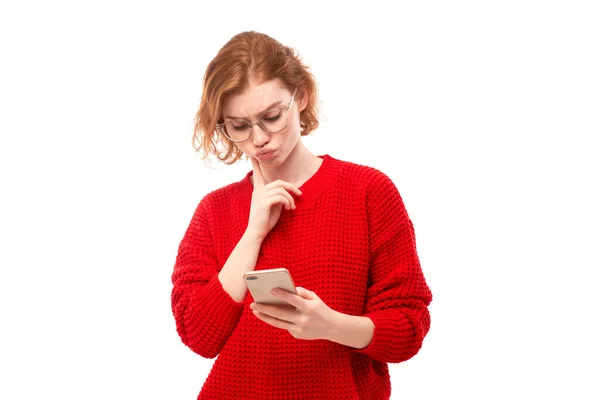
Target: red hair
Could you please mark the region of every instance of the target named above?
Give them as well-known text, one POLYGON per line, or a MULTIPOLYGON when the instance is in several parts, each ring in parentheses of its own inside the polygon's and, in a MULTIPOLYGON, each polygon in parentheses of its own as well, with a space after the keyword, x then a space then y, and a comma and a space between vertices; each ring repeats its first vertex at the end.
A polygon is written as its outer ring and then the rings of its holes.
POLYGON ((308 70, 308 66, 303 64, 294 49, 287 47, 265 34, 249 30, 233 36, 221 49, 209 64, 204 75, 203 91, 200 105, 195 117, 195 124, 192 144, 197 151, 204 150, 203 160, 213 153, 220 160, 229 165, 240 159, 245 154, 224 135, 215 129, 216 124, 223 121, 223 102, 226 95, 241 92, 253 81, 261 83, 278 77, 292 92, 297 86, 303 86, 307 96, 307 106, 300 114, 301 135, 305 136, 318 127, 317 110, 318 97, 316 80, 308 70), (224 152, 217 149, 217 144, 223 144, 224 152))

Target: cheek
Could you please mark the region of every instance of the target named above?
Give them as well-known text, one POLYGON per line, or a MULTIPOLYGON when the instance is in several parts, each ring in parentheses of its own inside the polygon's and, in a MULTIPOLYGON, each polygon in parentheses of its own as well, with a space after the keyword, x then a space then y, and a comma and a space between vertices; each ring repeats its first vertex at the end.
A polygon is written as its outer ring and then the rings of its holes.
POLYGON ((251 156, 251 153, 247 145, 236 143, 235 146, 245 154, 245 155, 250 156, 251 156))
POLYGON ((288 127, 286 128, 287 136, 295 136, 300 133, 300 128, 298 116, 294 116, 290 118, 288 122, 288 127))

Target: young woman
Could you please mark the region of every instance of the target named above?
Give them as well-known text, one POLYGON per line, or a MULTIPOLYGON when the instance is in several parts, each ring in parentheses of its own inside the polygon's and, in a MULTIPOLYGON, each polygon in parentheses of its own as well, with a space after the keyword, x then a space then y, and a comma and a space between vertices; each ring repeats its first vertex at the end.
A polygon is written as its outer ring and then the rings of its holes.
POLYGON ((375 168, 337 159, 327 154, 315 156, 303 144, 301 138, 317 128, 317 89, 315 79, 293 50, 258 32, 244 32, 233 37, 218 53, 207 68, 194 137, 205 157, 212 153, 228 165, 244 157, 251 160, 252 168, 241 180, 207 194, 198 205, 179 246, 172 277, 172 306, 177 331, 185 345, 204 358, 217 357, 197 399, 390 399, 391 385, 387 363, 398 363, 413 357, 419 350, 431 324, 427 307, 432 297, 420 267, 413 226, 397 189, 389 177, 375 168), (294 307, 256 304, 242 279, 245 271, 287 267, 297 287, 298 294, 282 291, 276 295, 294 307))

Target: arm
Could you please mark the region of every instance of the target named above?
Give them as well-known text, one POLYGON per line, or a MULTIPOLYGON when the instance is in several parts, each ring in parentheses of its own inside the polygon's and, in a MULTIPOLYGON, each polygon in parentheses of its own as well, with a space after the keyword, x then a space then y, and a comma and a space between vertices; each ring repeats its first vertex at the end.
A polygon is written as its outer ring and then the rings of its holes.
POLYGON ((263 240, 246 232, 244 234, 230 255, 227 261, 219 273, 218 277, 225 291, 237 302, 243 302, 248 290, 243 278, 243 274, 248 271, 254 271, 262 243, 263 240))
POLYGON ((327 339, 331 341, 357 349, 363 349, 370 343, 373 337, 375 327, 372 320, 369 317, 357 316, 334 311, 333 324, 333 329, 331 330, 331 334, 327 339))
MULTIPOLYGON (((390 179, 382 173, 378 173, 367 195, 367 209, 369 229, 370 266, 369 284, 364 316, 372 321, 374 328, 372 337, 366 347, 353 349, 357 352, 368 355, 377 360, 385 362, 400 362, 410 359, 418 352, 430 326, 430 317, 427 307, 433 298, 424 278, 416 249, 416 243, 413 225, 409 218, 398 190, 390 179)), ((355 328, 348 331, 349 337, 353 336, 357 339, 354 344, 361 345, 368 340, 369 333, 368 326, 362 319, 360 324, 355 316, 350 320, 347 316, 345 321, 355 328)))
POLYGON ((218 274, 219 266, 213 251, 213 245, 204 199, 197 208, 179 247, 172 276, 173 288, 171 294, 172 311, 175 318, 177 331, 183 343, 200 355, 207 358, 214 358, 221 350, 235 328, 243 308, 243 297, 240 287, 243 282, 240 269, 237 281, 233 275, 235 267, 254 268, 260 246, 244 237, 233 250, 220 275, 226 275, 222 282, 218 274))

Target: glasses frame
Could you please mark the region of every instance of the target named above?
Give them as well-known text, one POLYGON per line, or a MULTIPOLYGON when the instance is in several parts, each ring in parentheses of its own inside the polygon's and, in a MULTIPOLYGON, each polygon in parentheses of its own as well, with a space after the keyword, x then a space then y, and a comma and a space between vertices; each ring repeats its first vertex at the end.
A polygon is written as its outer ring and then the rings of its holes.
POLYGON ((269 131, 264 125, 262 121, 262 116, 270 111, 277 109, 283 109, 285 112, 285 118, 288 119, 288 112, 292 106, 297 92, 299 87, 296 87, 290 100, 289 101, 287 106, 281 106, 272 108, 262 113, 258 121, 254 122, 247 119, 236 119, 217 124, 216 126, 216 130, 222 133, 230 140, 235 143, 239 143, 244 142, 251 138, 253 131, 253 126, 258 125, 264 132, 271 133, 277 133, 282 131, 287 128, 288 124, 286 119, 286 126, 280 130, 275 132, 269 131), (234 140, 227 134, 225 129, 225 125, 230 122, 234 122, 235 121, 242 121, 247 123, 250 127, 250 132, 247 138, 242 140, 234 140))

